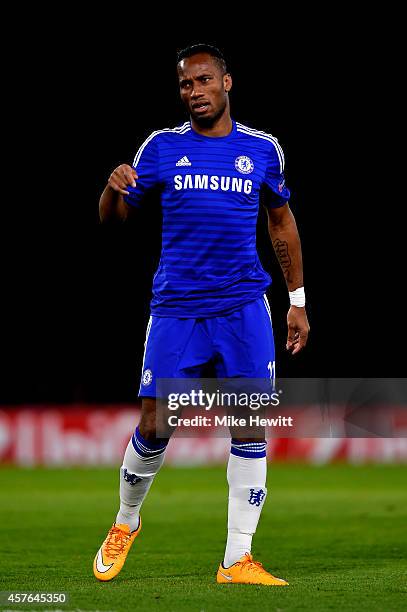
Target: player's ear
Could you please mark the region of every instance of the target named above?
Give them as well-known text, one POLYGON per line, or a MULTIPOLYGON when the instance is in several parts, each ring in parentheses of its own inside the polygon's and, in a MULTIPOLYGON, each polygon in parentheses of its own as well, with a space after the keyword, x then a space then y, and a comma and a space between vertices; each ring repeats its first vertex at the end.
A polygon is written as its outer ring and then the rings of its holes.
POLYGON ((228 73, 227 73, 223 76, 224 88, 225 92, 229 92, 231 90, 232 86, 232 78, 230 74, 228 73))

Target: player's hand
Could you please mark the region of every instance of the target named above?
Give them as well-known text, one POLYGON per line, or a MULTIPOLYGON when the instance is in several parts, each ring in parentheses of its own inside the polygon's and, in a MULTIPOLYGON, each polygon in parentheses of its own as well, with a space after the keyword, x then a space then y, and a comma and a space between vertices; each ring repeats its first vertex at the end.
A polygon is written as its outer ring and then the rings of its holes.
POLYGON ((288 312, 287 318, 288 330, 286 349, 294 355, 304 348, 307 342, 308 336, 310 329, 305 308, 306 307, 301 307, 291 306, 288 312))
POLYGON ((127 186, 129 185, 136 188, 136 179, 138 179, 138 176, 135 170, 130 166, 126 164, 122 164, 116 168, 111 174, 108 181, 109 186, 116 191, 123 195, 128 195, 129 191, 127 190, 127 186))

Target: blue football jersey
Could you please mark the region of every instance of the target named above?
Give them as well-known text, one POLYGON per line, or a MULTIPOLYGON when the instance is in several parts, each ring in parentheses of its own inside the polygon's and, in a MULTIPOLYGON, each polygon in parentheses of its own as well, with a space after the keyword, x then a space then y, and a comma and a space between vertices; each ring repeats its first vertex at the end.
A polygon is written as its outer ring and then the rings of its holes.
POLYGON ((163 218, 161 259, 153 280, 152 314, 158 316, 194 318, 220 316, 241 308, 246 304, 262 296, 272 280, 260 263, 256 248, 256 224, 258 215, 260 190, 265 185, 269 192, 268 205, 278 207, 285 204, 291 196, 284 180, 284 156, 277 139, 270 135, 233 121, 233 129, 229 135, 222 137, 208 137, 197 133, 188 121, 178 128, 160 130, 152 133, 138 150, 133 163, 138 175, 135 188, 128 187, 129 195, 124 197, 127 204, 138 207, 146 191, 153 187, 160 186, 163 218))

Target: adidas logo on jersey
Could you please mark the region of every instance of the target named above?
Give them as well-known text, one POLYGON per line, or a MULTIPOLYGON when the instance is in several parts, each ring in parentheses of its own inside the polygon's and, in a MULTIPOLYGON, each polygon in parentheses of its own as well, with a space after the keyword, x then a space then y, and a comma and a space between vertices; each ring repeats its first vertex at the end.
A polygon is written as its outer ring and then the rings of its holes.
POLYGON ((187 156, 183 156, 176 164, 176 166, 190 166, 192 165, 187 156))

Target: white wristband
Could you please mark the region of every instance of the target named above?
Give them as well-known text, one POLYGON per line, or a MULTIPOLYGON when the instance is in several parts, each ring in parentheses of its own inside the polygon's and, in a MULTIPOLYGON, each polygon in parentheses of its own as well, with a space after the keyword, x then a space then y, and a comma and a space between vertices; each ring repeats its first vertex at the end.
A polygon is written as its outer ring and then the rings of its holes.
POLYGON ((304 287, 301 287, 289 292, 290 304, 294 306, 300 307, 304 307, 305 305, 305 296, 304 287))

